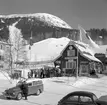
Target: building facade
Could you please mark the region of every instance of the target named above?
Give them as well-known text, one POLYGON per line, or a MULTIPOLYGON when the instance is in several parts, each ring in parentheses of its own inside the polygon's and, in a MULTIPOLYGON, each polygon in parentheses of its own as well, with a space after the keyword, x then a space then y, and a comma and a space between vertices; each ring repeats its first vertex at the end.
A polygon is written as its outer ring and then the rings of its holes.
POLYGON ((79 76, 86 75, 90 75, 93 70, 99 72, 98 70, 101 70, 101 61, 97 59, 97 58, 92 55, 90 55, 92 54, 84 51, 86 51, 85 46, 84 47, 83 45, 84 49, 82 52, 81 49, 80 44, 79 46, 75 44, 77 43, 72 43, 72 41, 71 41, 62 52, 61 56, 58 57, 55 61, 55 66, 59 65, 61 70, 67 75, 79 76))

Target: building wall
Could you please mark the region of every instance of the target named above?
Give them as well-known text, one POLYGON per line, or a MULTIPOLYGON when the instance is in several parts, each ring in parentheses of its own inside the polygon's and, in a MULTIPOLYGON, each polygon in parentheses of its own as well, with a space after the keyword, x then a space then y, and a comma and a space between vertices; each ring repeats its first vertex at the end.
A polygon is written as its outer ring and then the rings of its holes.
POLYGON ((55 64, 56 65, 54 66, 59 65, 61 70, 67 75, 71 75, 72 77, 72 75, 77 76, 77 75, 81 76, 86 75, 84 76, 89 76, 92 71, 92 70, 96 70, 97 63, 88 59, 80 54, 82 52, 78 52, 77 48, 72 44, 72 43, 68 45, 64 50, 61 56, 57 59, 56 58, 55 64), (70 50, 70 54, 69 52, 70 50))
POLYGON ((80 55, 80 52, 79 54, 79 60, 78 61, 79 65, 78 70, 79 68, 79 74, 80 76, 85 75, 89 75, 90 71, 89 68, 91 67, 89 65, 90 61, 84 57, 80 55))
POLYGON ((77 53, 77 49, 72 45, 68 45, 64 51, 63 50, 62 56, 55 61, 55 64, 60 66, 62 71, 69 75, 69 74, 74 75, 76 75, 77 63, 77 55, 78 57, 77 53))

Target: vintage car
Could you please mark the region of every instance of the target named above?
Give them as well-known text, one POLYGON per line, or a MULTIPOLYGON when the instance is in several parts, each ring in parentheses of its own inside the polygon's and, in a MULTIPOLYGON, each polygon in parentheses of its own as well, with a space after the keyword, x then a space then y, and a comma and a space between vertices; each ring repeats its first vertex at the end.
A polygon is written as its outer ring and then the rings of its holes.
POLYGON ((99 100, 95 94, 91 92, 85 91, 76 91, 68 94, 64 97, 58 102, 58 105, 107 105, 107 102, 99 100))
MULTIPOLYGON (((29 79, 27 80, 26 81, 27 85, 28 83, 28 95, 34 95, 32 94, 38 95, 43 92, 44 88, 43 83, 41 79, 29 79)), ((13 98, 18 100, 22 99, 23 95, 22 91, 20 87, 23 82, 22 80, 18 82, 15 87, 10 88, 5 90, 3 93, 4 96, 8 99, 13 98)))

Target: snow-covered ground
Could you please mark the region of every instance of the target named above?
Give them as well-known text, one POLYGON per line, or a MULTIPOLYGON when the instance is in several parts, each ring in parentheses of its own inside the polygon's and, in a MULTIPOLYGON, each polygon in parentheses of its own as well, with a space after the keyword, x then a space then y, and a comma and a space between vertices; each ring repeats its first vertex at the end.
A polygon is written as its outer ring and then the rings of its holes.
MULTIPOLYGON (((1 103, 0 105, 23 105, 21 104, 26 105, 24 104, 29 105, 48 105, 46 104, 51 105, 56 105, 59 100, 67 94, 74 91, 79 90, 91 91, 92 92, 96 94, 98 98, 102 96, 107 95, 107 77, 105 76, 104 76, 100 78, 96 78, 80 77, 77 78, 73 77, 58 77, 48 78, 42 79, 44 84, 44 91, 41 95, 37 96, 29 96, 27 101, 22 99, 23 100, 18 101, 14 100, 7 100, 3 97, 2 92, 6 89, 12 86, 16 86, 15 85, 17 81, 15 80, 11 82, 13 83, 9 82, 9 81, 5 76, 1 76, 3 77, 0 77, 0 102, 1 103)), ((3 74, 1 72, 0 76, 3 74)))

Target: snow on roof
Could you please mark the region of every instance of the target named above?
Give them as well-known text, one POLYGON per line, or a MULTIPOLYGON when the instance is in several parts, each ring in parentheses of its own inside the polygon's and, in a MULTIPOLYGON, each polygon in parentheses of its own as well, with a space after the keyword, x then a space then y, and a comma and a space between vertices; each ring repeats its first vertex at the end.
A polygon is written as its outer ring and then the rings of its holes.
POLYGON ((94 52, 88 45, 83 43, 84 42, 75 41, 75 45, 80 51, 81 56, 82 55, 86 58, 90 60, 97 61, 98 62, 102 62, 94 56, 94 52))
POLYGON ((89 46, 89 45, 79 41, 75 41, 75 44, 78 49, 83 53, 88 53, 86 54, 93 55, 94 57, 94 52, 89 46))
POLYGON ((5 80, 10 79, 10 78, 8 74, 9 73, 7 73, 4 71, 0 71, 0 79, 1 79, 5 80))
POLYGON ((102 62, 94 56, 93 56, 86 54, 83 53, 82 55, 88 59, 91 60, 99 62, 102 62))
POLYGON ((31 50, 29 50, 29 46, 26 47, 26 49, 28 52, 27 57, 28 55, 29 61, 35 62, 33 61, 49 61, 53 60, 59 56, 64 48, 65 48, 68 43, 69 43, 70 39, 66 38, 67 37, 64 37, 60 38, 56 39, 58 38, 51 38, 35 43, 31 48, 31 50))
POLYGON ((31 47, 31 51, 29 48, 29 44, 26 48, 27 52, 28 52, 27 56, 30 62, 36 62, 34 61, 38 62, 41 61, 39 62, 44 61, 52 61, 54 60, 61 55, 62 52, 66 47, 69 43, 70 42, 74 42, 75 45, 79 50, 82 56, 85 56, 87 59, 96 61, 100 62, 94 55, 93 51, 88 47, 89 46, 81 42, 77 41, 73 41, 65 37, 63 37, 61 38, 56 39, 58 38, 50 38, 36 43, 31 47))
POLYGON ((42 79, 36 78, 32 78, 30 79, 29 79, 25 82, 30 83, 34 81, 42 81, 42 79))
POLYGON ((71 29, 72 29, 71 26, 70 26, 64 21, 58 17, 47 13, 37 13, 33 14, 18 14, 6 15, 2 16, 4 15, 0 16, 0 17, 9 18, 13 18, 18 17, 22 18, 23 17, 29 17, 29 19, 32 20, 33 22, 32 18, 33 18, 34 17, 43 22, 48 24, 49 25, 62 28, 71 29), (31 19, 30 19, 30 18, 31 16, 31 19))

